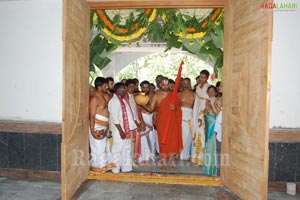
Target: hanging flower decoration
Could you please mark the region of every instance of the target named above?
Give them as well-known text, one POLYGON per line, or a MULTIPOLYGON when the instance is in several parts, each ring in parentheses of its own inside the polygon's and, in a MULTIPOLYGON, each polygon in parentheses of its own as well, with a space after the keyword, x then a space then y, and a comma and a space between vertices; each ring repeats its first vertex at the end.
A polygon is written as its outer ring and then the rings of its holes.
POLYGON ((145 13, 141 13, 140 18, 135 19, 133 24, 131 27, 127 28, 118 24, 114 25, 111 19, 109 19, 104 10, 97 10, 97 12, 101 20, 104 24, 105 25, 101 28, 101 32, 108 37, 121 42, 130 41, 134 40, 142 36, 145 31, 146 31, 148 26, 156 17, 156 9, 145 9, 145 13), (147 22, 143 26, 141 23, 142 19, 143 19, 146 18, 147 22))
MULTIPOLYGON (((105 10, 97 10, 97 13, 100 19, 103 24, 100 29, 103 34, 109 38, 111 38, 117 41, 123 42, 130 41, 134 40, 140 37, 151 27, 150 24, 158 17, 156 9, 148 9, 145 9, 145 12, 140 14, 137 19, 134 19, 134 23, 129 27, 127 27, 118 24, 108 17, 105 10), (142 24, 141 23, 146 17, 147 21, 142 24)), ((201 38, 206 35, 206 30, 208 26, 209 21, 213 21, 217 25, 219 25, 218 19, 223 16, 223 10, 220 8, 218 8, 213 10, 211 14, 204 20, 199 23, 201 28, 199 31, 199 25, 198 28, 193 26, 189 27, 186 27, 186 33, 182 32, 182 31, 175 34, 182 38, 190 39, 201 38)), ((167 18, 164 12, 161 17, 164 23, 172 23, 172 21, 165 18, 167 18)), ((96 13, 94 13, 93 20, 95 23, 96 19, 96 13)))
MULTIPOLYGON (((187 34, 185 34, 181 32, 177 34, 179 37, 187 39, 192 39, 201 38, 205 36, 207 32, 208 31, 201 31, 197 32, 197 29, 194 27, 187 27, 186 30, 187 30, 187 34)), ((217 17, 219 18, 221 17, 223 13, 221 8, 216 8, 218 9, 214 9, 210 16, 208 16, 208 18, 202 21, 201 25, 202 29, 206 29, 210 19, 212 22, 216 21, 217 17)))
POLYGON ((216 76, 218 76, 217 69, 223 65, 223 29, 224 11, 220 8, 206 10, 202 13, 198 13, 194 12, 194 17, 192 12, 185 14, 183 10, 175 9, 138 9, 121 16, 118 11, 92 10, 91 15, 91 30, 97 30, 97 36, 92 38, 91 47, 90 70, 97 66, 101 68, 105 67, 110 61, 108 54, 114 50, 123 46, 133 47, 133 45, 139 47, 142 41, 157 42, 164 42, 167 46, 167 50, 173 47, 182 49, 196 55, 203 60, 210 62, 215 66, 216 76), (96 45, 96 39, 102 45, 96 45), (98 66, 101 62, 101 67, 98 66))

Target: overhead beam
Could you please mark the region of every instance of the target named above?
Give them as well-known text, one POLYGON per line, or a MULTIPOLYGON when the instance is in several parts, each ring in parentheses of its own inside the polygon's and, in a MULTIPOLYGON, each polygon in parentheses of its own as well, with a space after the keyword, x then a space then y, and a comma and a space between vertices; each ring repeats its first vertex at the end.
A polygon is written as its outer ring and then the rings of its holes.
POLYGON ((158 0, 154 1, 144 0, 137 0, 133 1, 125 0, 89 0, 87 1, 91 9, 125 9, 134 8, 132 9, 141 8, 194 8, 211 8, 224 7, 225 0, 158 0))

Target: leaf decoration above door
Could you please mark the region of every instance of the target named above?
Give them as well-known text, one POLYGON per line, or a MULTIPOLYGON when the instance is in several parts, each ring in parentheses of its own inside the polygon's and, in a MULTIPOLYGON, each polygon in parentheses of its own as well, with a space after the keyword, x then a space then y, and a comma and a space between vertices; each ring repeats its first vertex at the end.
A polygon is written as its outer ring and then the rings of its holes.
POLYGON ((223 42, 224 20, 223 9, 219 8, 213 9, 154 9, 149 8, 145 9, 119 10, 91 10, 91 35, 90 58, 90 71, 95 71, 95 67, 102 69, 109 64, 110 60, 107 56, 114 50, 125 46, 132 47, 134 46, 139 47, 141 42, 157 42, 166 44, 166 50, 173 48, 181 49, 197 56, 201 59, 209 63, 215 67, 216 77, 223 64, 223 42))

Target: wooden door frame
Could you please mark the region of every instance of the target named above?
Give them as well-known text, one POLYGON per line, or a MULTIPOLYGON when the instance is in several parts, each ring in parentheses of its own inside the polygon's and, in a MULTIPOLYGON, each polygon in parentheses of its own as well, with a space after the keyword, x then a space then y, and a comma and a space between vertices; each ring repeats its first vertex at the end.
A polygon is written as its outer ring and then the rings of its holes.
POLYGON ((225 1, 227 0, 184 0, 186 1, 178 0, 155 0, 151 1, 147 0, 139 0, 133 1, 127 0, 107 1, 109 0, 102 1, 92 0, 88 0, 88 4, 90 7, 90 9, 125 9, 146 8, 199 8, 213 8, 224 7, 225 5, 225 1))
MULTIPOLYGON (((216 1, 208 0, 189 0, 185 1, 173 0, 158 0, 154 1, 142 0, 135 1, 121 0, 116 1, 105 1, 97 2, 93 1, 88 3, 90 9, 127 9, 150 8, 206 8, 224 8, 225 0, 214 0, 216 1)), ((178 182, 185 185, 200 185, 219 186, 223 186, 220 180, 220 177, 192 176, 192 175, 183 176, 173 175, 169 175, 165 177, 156 177, 145 175, 142 176, 134 174, 112 174, 94 173, 90 173, 87 179, 94 180, 105 180, 114 181, 133 182, 156 183, 178 184, 178 182)))
MULTIPOLYGON (((112 1, 106 0, 102 1, 92 0, 87 0, 87 4, 90 10, 91 9, 124 9, 147 8, 213 8, 220 7, 225 8, 225 7, 227 0, 184 0, 186 1, 178 0, 153 0, 155 1, 143 0, 130 1, 128 0, 118 0, 112 1)), ((63 73, 63 79, 68 79, 68 78, 64 72, 63 73)), ((226 44, 224 47, 224 54, 226 54, 226 44)), ((224 76, 224 82, 227 82, 226 77, 228 77, 229 76, 224 76)), ((221 180, 222 178, 222 168, 221 170, 221 180)), ((223 34, 226 35, 226 29, 223 34)), ((266 134, 268 133, 267 131, 266 134)))

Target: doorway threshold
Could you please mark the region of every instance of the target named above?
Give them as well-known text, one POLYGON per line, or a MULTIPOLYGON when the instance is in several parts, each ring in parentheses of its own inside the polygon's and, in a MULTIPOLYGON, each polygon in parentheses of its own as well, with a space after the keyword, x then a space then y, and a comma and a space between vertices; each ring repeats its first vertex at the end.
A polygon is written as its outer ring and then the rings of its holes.
POLYGON ((91 180, 112 181, 127 182, 139 182, 144 183, 167 184, 171 184, 190 185, 213 186, 223 186, 223 185, 220 180, 220 177, 214 177, 202 175, 189 175, 179 174, 173 175, 175 174, 157 173, 120 173, 116 174, 109 172, 102 173, 90 171, 89 174, 88 179, 91 180))

